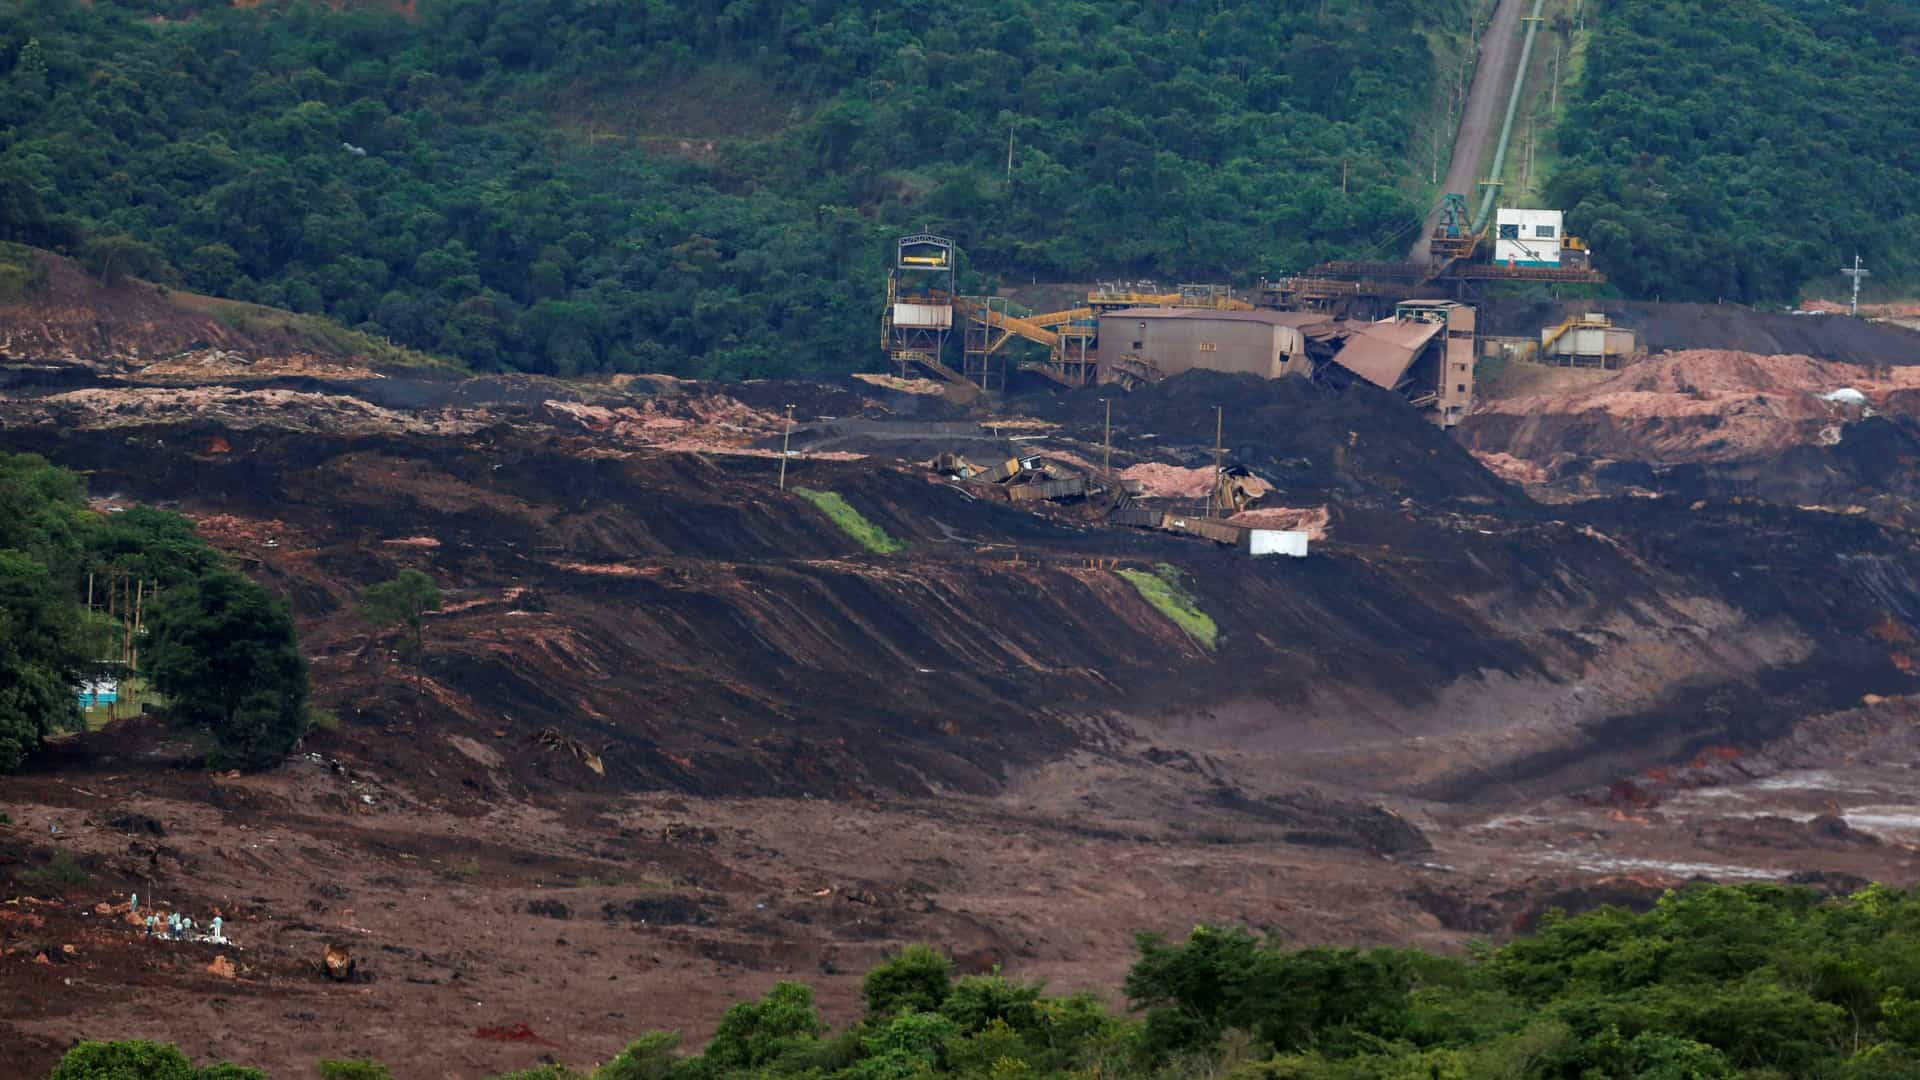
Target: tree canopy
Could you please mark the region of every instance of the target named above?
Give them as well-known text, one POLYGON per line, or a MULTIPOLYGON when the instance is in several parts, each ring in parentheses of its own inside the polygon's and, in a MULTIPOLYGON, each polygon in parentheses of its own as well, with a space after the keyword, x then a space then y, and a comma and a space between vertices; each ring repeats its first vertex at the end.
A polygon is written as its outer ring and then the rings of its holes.
POLYGON ((167 591, 152 613, 153 642, 146 661, 155 687, 167 698, 170 715, 178 722, 211 732, 220 762, 251 767, 270 765, 286 755, 306 731, 308 687, 305 662, 299 652, 292 617, 286 605, 233 570, 219 568, 186 586, 167 591))
POLYGON ((1752 0, 1740 3, 1700 3, 1695 0, 1611 0, 1592 14, 1596 27, 1576 101, 1558 130, 1565 161, 1548 186, 1549 201, 1569 210, 1568 228, 1586 237, 1610 278, 1630 294, 1672 300, 1792 301, 1812 284, 1828 296, 1848 286, 1837 271, 1860 252, 1880 282, 1911 282, 1920 277, 1920 115, 1911 105, 1920 95, 1920 7, 1883 0, 1752 0))
POLYGON ((15 768, 48 737, 81 726, 80 687, 89 678, 125 675, 105 641, 135 642, 150 636, 143 669, 170 700, 174 718, 210 732, 221 756, 235 764, 266 765, 284 755, 305 728, 307 683, 287 606, 236 572, 178 515, 143 507, 105 515, 89 509, 80 477, 32 455, 0 454, 0 772, 15 768), (158 587, 162 599, 137 616, 89 611, 90 579, 104 598, 110 580, 139 583, 143 596, 158 587))
POLYGON ((80 682, 95 660, 85 647, 77 585, 84 572, 90 520, 79 478, 34 456, 0 454, 0 772, 13 769, 49 735, 78 727, 82 718, 77 695, 80 682))
POLYGON ((1167 281, 1250 277, 1367 250, 1420 217, 1405 181, 1416 127, 1439 83, 1429 32, 1466 33, 1471 0, 1229 0, 1205 5, 1071 0, 945 0, 913 5, 812 1, 425 0, 415 4, 207 4, 189 0, 25 0, 0 12, 0 208, 0 237, 71 249, 104 274, 154 276, 195 290, 319 314, 478 366, 560 373, 648 370, 704 375, 773 375, 869 365, 888 238, 932 226, 959 239, 975 271, 1011 279, 1155 276, 1167 281))
POLYGON ((422 571, 410 568, 401 570, 393 579, 366 587, 361 594, 361 615, 376 626, 404 628, 417 658, 424 651, 424 616, 441 605, 441 593, 431 578, 422 571))

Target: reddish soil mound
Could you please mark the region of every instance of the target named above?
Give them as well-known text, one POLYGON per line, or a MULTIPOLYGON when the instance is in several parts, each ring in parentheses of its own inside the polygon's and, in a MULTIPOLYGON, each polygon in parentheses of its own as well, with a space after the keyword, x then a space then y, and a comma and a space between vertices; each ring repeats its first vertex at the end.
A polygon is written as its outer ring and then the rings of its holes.
POLYGON ((1213 485, 1214 471, 1211 467, 1188 468, 1156 463, 1142 463, 1123 470, 1118 474, 1122 481, 1129 481, 1140 485, 1147 497, 1197 499, 1206 498, 1213 485))
POLYGON ((1826 397, 1837 391, 1856 390, 1872 409, 1886 413, 1911 410, 1920 391, 1920 367, 1877 367, 1821 361, 1805 356, 1762 356, 1746 353, 1697 350, 1663 355, 1630 366, 1613 377, 1560 393, 1504 398, 1483 403, 1462 429, 1463 438, 1476 452, 1505 454, 1551 468, 1571 457, 1620 459, 1669 463, 1730 461, 1801 444, 1836 444, 1843 424, 1862 417, 1860 405, 1826 397))

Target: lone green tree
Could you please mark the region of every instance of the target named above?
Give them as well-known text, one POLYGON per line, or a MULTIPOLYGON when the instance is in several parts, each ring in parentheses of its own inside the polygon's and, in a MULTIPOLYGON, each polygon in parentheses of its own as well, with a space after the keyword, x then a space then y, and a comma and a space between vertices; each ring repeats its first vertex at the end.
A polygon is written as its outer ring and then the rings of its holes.
POLYGON ((408 635, 408 658, 414 666, 415 707, 418 712, 422 695, 421 668, 425 653, 424 636, 425 615, 441 606, 442 597, 438 587, 426 573, 414 569, 403 569, 392 580, 366 587, 361 593, 361 614, 367 621, 380 628, 402 627, 408 635))
POLYGON ((417 657, 424 652, 424 616, 442 605, 442 595, 428 574, 414 569, 403 569, 392 580, 366 587, 361 593, 361 610, 364 618, 379 627, 404 627, 410 636, 413 653, 417 657))
POLYGON ((168 700, 174 721, 210 731, 216 743, 216 763, 255 768, 272 765, 293 748, 306 730, 308 689, 306 666, 299 652, 293 620, 286 605, 238 573, 221 567, 193 583, 166 592, 155 608, 146 665, 154 686, 168 700))

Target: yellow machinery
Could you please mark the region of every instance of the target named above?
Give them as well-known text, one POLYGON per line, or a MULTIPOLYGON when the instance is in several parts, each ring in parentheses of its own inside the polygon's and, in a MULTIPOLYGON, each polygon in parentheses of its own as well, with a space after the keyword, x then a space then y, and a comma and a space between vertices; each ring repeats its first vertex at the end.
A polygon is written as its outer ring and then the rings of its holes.
POLYGON ((1095 377, 1098 318, 1104 312, 1139 307, 1253 310, 1253 305, 1234 297, 1230 287, 1211 284, 1187 284, 1165 293, 1149 285, 1108 285, 1089 292, 1084 306, 1039 314, 1017 314, 1003 297, 957 296, 955 250, 951 239, 927 234, 900 237, 888 280, 887 305, 882 321, 882 346, 903 376, 914 365, 948 381, 973 385, 985 390, 1004 388, 1007 370, 1006 345, 1016 337, 1045 349, 1046 359, 1022 361, 1019 366, 1069 386, 1085 385, 1095 377), (962 367, 957 372, 942 361, 947 341, 957 322, 963 334, 962 367))
MULTIPOLYGON (((1142 287, 1110 285, 1088 292, 1086 306, 1027 316, 1013 315, 1005 299, 980 297, 959 299, 955 308, 966 320, 963 374, 986 388, 993 374, 990 358, 999 354, 1008 341, 1017 337, 1047 349, 1046 360, 1024 362, 1019 366, 1067 386, 1084 386, 1095 377, 1098 319, 1101 314, 1122 309, 1144 307, 1250 311, 1255 306, 1234 296, 1231 287, 1212 284, 1185 284, 1172 293, 1142 287)), ((1000 373, 1004 383, 1004 365, 1000 373)))
POLYGON ((909 365, 918 364, 946 378, 959 378, 940 361, 953 327, 955 308, 955 281, 952 240, 926 233, 899 238, 895 260, 888 277, 887 305, 882 320, 882 346, 903 376, 909 365))
POLYGON ((1523 360, 1533 361, 1550 354, 1554 346, 1567 334, 1587 321, 1587 316, 1576 316, 1566 320, 1547 333, 1537 345, 1530 344, 1522 356, 1523 360))

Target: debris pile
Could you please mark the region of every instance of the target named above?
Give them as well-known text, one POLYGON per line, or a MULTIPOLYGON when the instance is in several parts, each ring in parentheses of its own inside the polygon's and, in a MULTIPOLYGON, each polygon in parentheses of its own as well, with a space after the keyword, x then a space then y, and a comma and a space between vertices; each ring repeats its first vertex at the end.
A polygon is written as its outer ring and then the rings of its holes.
POLYGON ((1040 455, 1013 457, 986 464, 976 464, 958 453, 944 453, 932 462, 934 471, 952 481, 963 483, 975 494, 1004 499, 1013 503, 1081 499, 1102 489, 1084 474, 1068 466, 1040 455))
POLYGON ((353 978, 357 964, 350 952, 344 947, 329 943, 326 947, 321 966, 326 977, 336 982, 347 982, 353 978))
POLYGON ((1139 495, 1151 498, 1172 498, 1193 500, 1205 498, 1213 486, 1214 470, 1210 467, 1189 468, 1173 465, 1149 462, 1131 466, 1119 472, 1120 480, 1139 486, 1139 495))
MULTIPOLYGON (((1516 489, 1489 472, 1446 432, 1438 429, 1396 395, 1362 384, 1337 391, 1302 378, 1265 379, 1196 369, 1126 394, 1111 388, 1058 398, 1053 416, 1070 424, 1074 435, 1087 445, 1099 445, 1110 397, 1115 445, 1136 452, 1152 447, 1155 458, 1201 471, 1197 494, 1183 497, 1204 498, 1211 476, 1217 417, 1223 430, 1226 461, 1256 471, 1282 497, 1292 499, 1380 495, 1396 499, 1410 495, 1429 505, 1464 500, 1479 504, 1516 504, 1523 498, 1516 489)), ((1174 482, 1180 474, 1154 470, 1150 473, 1174 482)))
POLYGON ((1838 426, 1872 412, 1910 414, 1920 410, 1920 367, 1879 367, 1824 361, 1801 355, 1765 355, 1711 350, 1668 353, 1627 367, 1614 376, 1570 391, 1487 401, 1463 424, 1463 436, 1474 450, 1531 461, 1550 470, 1572 457, 1671 463, 1729 461, 1796 446, 1837 443, 1838 426))

